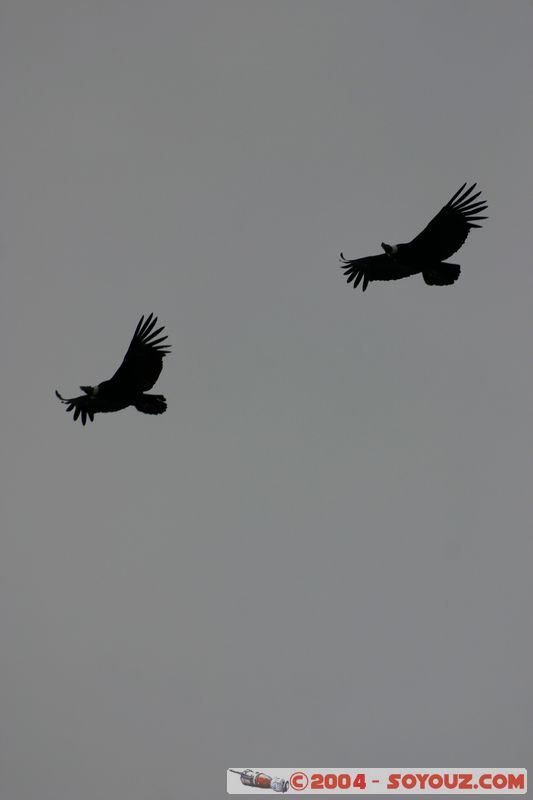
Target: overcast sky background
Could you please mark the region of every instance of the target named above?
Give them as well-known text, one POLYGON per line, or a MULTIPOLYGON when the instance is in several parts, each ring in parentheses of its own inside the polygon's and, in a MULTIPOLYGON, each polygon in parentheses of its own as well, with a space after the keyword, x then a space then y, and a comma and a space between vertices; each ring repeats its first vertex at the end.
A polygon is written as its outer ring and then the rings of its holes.
POLYGON ((224 795, 228 766, 533 767, 532 618, 533 614, 531 505, 533 465, 532 252, 533 10, 527 0, 235 1, 3 0, 0 16, 0 332, 2 347, 0 606, 0 796, 14 800, 214 800, 224 795), (365 295, 347 286, 337 263, 340 249, 353 258, 378 252, 381 243, 414 237, 465 180, 479 180, 491 217, 460 251, 461 277, 452 288, 427 287, 420 276, 392 284, 371 284, 365 295), (165 417, 145 417, 132 409, 75 425, 53 395, 109 378, 121 361, 140 315, 154 311, 174 346, 156 388, 169 399, 165 417))

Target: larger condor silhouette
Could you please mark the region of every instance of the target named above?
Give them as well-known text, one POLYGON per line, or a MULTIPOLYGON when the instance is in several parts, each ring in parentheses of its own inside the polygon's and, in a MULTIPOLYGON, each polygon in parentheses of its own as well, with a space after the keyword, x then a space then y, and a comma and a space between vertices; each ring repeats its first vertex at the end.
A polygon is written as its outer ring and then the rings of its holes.
POLYGON ((410 242, 393 245, 381 243, 384 253, 355 260, 347 260, 341 252, 340 258, 348 283, 353 282, 355 289, 362 281, 362 290, 365 291, 369 282, 395 280, 421 273, 427 285, 451 285, 458 279, 461 265, 444 262, 450 257, 463 245, 471 228, 482 227, 475 223, 488 217, 478 215, 488 207, 482 199, 475 203, 481 192, 472 195, 476 184, 465 190, 466 182, 431 221, 421 233, 410 242))

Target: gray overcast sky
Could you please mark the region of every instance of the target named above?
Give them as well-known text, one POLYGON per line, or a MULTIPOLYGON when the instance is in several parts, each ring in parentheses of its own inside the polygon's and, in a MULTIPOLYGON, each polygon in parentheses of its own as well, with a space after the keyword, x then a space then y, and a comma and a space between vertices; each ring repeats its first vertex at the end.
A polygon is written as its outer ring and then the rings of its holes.
POLYGON ((3 0, 0 16, 0 211, 2 403, 0 586, 0 796, 14 800, 214 800, 224 795, 227 766, 533 766, 531 479, 533 466, 532 261, 533 10, 527 0, 210 1, 3 0), (380 242, 414 237, 465 180, 479 180, 491 217, 460 251, 461 277, 451 288, 428 288, 420 276, 394 284, 372 284, 364 296, 346 285, 337 263, 340 249, 353 258, 378 252, 380 242), (122 358, 139 317, 153 310, 167 327, 173 350, 156 387, 168 397, 168 414, 152 419, 130 409, 83 427, 72 422, 52 394, 109 378, 122 358))

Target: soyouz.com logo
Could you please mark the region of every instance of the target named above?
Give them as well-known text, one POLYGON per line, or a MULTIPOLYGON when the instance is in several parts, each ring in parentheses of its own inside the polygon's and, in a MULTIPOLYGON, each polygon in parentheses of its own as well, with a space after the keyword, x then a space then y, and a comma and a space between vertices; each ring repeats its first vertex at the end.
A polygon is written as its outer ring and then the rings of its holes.
POLYGON ((523 769, 452 769, 448 768, 430 769, 291 769, 287 768, 259 770, 247 769, 227 769, 227 794, 337 794, 350 795, 373 794, 468 794, 472 795, 527 794, 527 771, 523 769))

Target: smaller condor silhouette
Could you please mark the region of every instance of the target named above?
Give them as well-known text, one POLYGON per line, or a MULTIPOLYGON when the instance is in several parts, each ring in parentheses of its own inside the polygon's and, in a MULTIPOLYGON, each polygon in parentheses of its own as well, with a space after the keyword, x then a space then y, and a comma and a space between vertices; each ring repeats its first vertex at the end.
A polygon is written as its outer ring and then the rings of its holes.
POLYGON ((385 253, 354 260, 347 260, 341 252, 340 259, 348 283, 353 282, 355 288, 363 281, 362 290, 365 291, 370 281, 381 281, 396 280, 421 273, 427 285, 451 285, 458 279, 460 272, 460 264, 442 263, 459 250, 465 241, 471 228, 479 228, 483 226, 473 223, 488 217, 477 215, 486 210, 487 206, 483 199, 475 203, 481 192, 472 195, 476 183, 463 192, 467 184, 465 183, 431 221, 421 233, 410 242, 396 245, 381 244, 385 253))
POLYGON ((154 330, 158 318, 150 314, 145 321, 143 315, 137 326, 132 340, 121 365, 111 379, 94 386, 79 386, 85 394, 74 398, 63 398, 56 389, 56 395, 67 407, 67 412, 74 410, 74 420, 81 416, 82 425, 86 424, 87 416, 92 422, 95 414, 119 411, 131 405, 141 412, 148 414, 163 414, 167 409, 166 398, 162 395, 144 394, 153 387, 162 370, 163 358, 170 350, 170 345, 161 345, 168 337, 154 338, 164 330, 164 326, 154 330))

